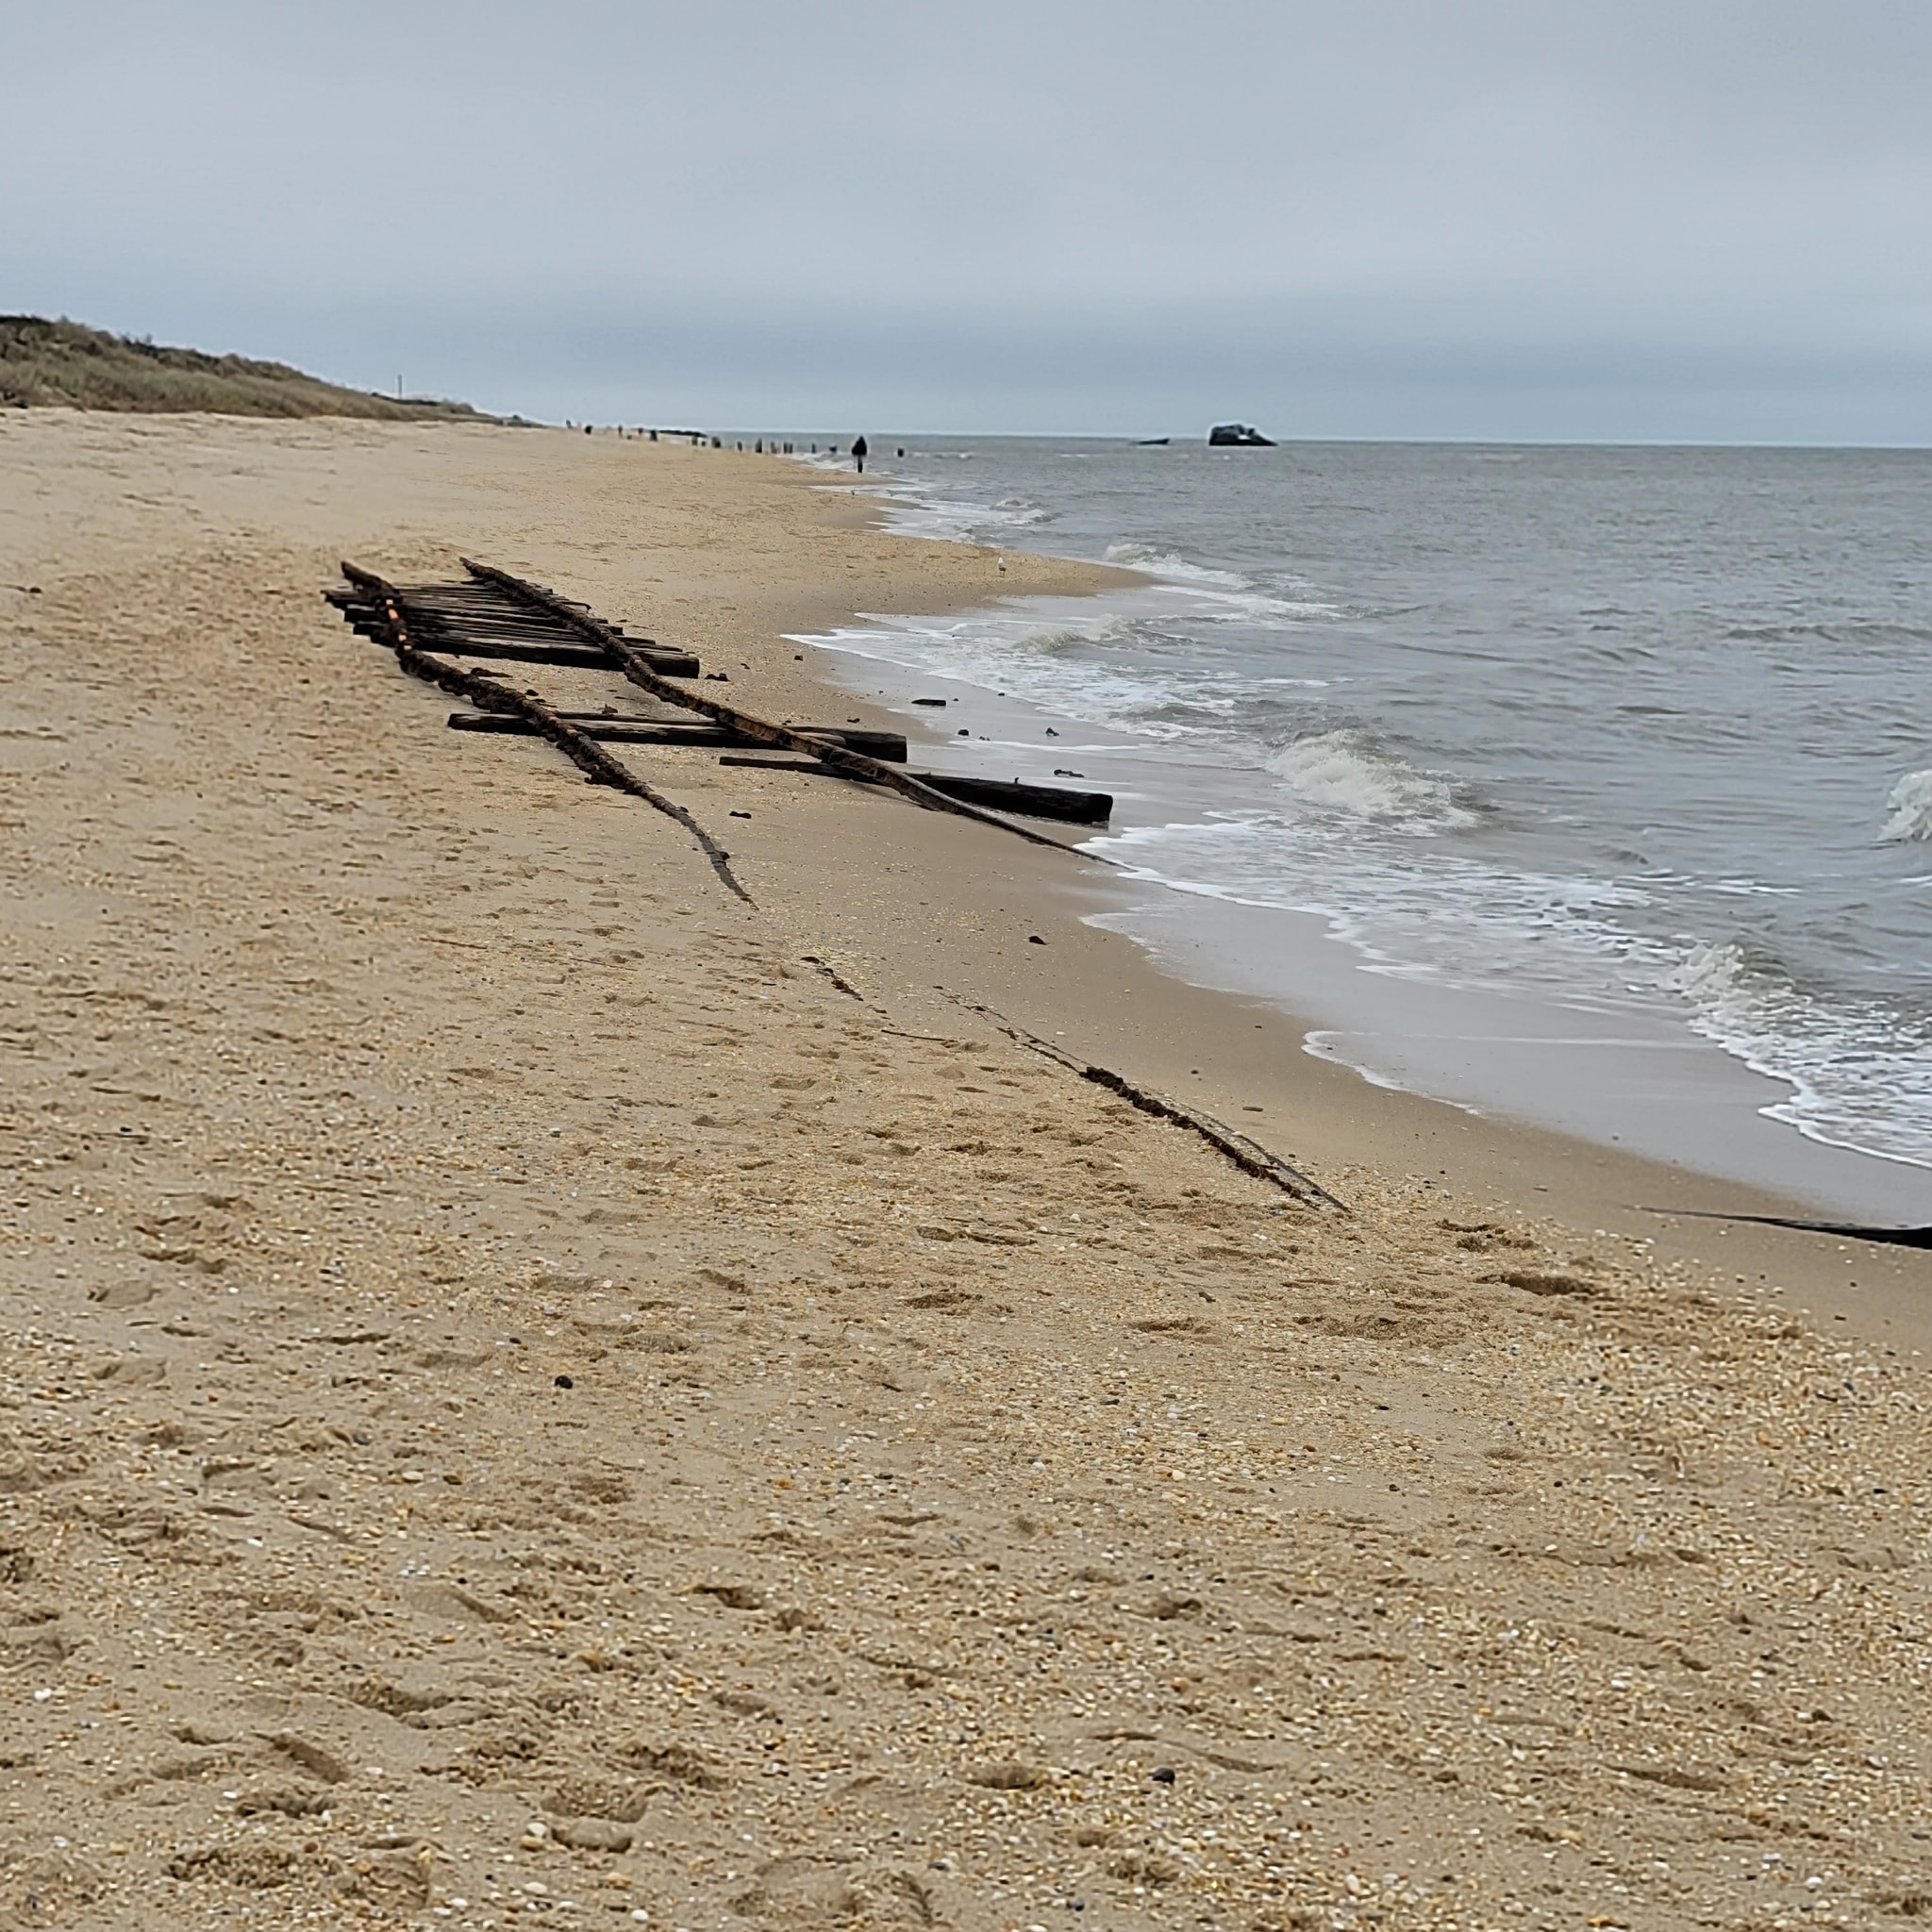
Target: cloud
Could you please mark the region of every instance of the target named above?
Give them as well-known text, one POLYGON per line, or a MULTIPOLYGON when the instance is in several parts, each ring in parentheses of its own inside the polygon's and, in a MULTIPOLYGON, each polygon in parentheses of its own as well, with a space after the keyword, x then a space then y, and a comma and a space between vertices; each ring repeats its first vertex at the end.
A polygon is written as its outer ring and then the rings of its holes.
POLYGON ((821 407, 1008 427, 1124 421, 1151 391, 1191 408, 1222 382, 1363 433, 1443 433, 1444 408, 1481 434, 1483 392, 1511 433, 1599 434, 1724 421, 1728 434, 1864 434, 1890 410, 1924 438, 1932 348, 1932 127, 1921 108, 1932 76, 1932 15, 1919 4, 1634 3, 1612 9, 1374 0, 1341 5, 837 4, 347 6, 251 9, 185 4, 42 10, 14 33, 0 167, 25 187, 1 216, 0 302, 316 360, 330 372, 387 382, 401 357, 425 388, 488 383, 491 401, 587 415, 563 398, 782 402, 802 422, 821 407))

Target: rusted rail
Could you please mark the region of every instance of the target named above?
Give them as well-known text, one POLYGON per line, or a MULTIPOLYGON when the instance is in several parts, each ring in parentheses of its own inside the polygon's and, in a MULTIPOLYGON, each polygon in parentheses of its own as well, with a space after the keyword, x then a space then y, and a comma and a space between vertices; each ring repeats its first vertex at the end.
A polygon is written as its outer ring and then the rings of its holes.
POLYGON ((452 693, 465 696, 481 710, 524 718, 533 730, 563 751, 591 779, 637 797, 675 821, 691 834, 724 884, 745 905, 756 903, 730 869, 728 854, 684 808, 663 795, 539 697, 508 687, 487 673, 470 671, 423 649, 412 632, 407 595, 378 576, 345 560, 341 565, 344 577, 365 594, 371 607, 379 613, 382 637, 404 670, 452 693))
POLYGON ((493 567, 464 558, 464 569, 531 609, 543 611, 603 648, 611 665, 639 688, 761 742, 808 755, 836 772, 898 791, 925 808, 965 817, 1001 829, 1036 845, 1067 852, 1110 865, 1117 862, 1103 855, 1085 852, 1015 823, 1001 814, 953 798, 882 761, 844 748, 813 734, 766 721, 675 682, 653 668, 634 642, 592 613, 545 589, 493 567))
MULTIPOLYGON (((497 674, 452 663, 449 655, 470 653, 512 656, 613 670, 656 699, 710 721, 720 736, 801 754, 840 775, 896 791, 921 806, 995 826, 1031 842, 1112 865, 1118 862, 1034 832, 1001 814, 948 795, 933 784, 841 742, 839 733, 772 723, 672 681, 675 675, 696 675, 696 660, 623 633, 582 606, 499 569, 464 559, 476 587, 437 586, 423 591, 401 589, 346 560, 341 567, 353 591, 325 592, 357 628, 392 650, 401 669, 558 746, 591 779, 641 799, 686 828, 727 889, 747 905, 755 903, 730 869, 729 856, 692 816, 605 750, 598 738, 620 730, 643 734, 660 728, 654 720, 560 712, 533 692, 510 688, 497 674), (582 648, 560 642, 559 632, 584 641, 582 648)), ((1139 1110, 1196 1134, 1237 1166, 1318 1211, 1348 1214, 1347 1205, 1268 1149, 1200 1109, 1141 1087, 1108 1069, 1090 1064, 981 1005, 959 1001, 1014 1040, 1123 1098, 1139 1110)), ((813 958, 837 987, 857 998, 863 997, 829 965, 813 958)), ((1098 795, 1067 793, 1071 801, 1098 795)))

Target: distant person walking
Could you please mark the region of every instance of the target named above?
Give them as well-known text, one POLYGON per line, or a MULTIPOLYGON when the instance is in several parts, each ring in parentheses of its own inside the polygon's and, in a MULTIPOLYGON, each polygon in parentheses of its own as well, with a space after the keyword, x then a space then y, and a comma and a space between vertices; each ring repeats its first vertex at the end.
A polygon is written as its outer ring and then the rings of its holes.
POLYGON ((863 475, 865 460, 868 454, 868 444, 865 437, 861 435, 856 439, 851 446, 851 452, 854 458, 858 474, 863 475))

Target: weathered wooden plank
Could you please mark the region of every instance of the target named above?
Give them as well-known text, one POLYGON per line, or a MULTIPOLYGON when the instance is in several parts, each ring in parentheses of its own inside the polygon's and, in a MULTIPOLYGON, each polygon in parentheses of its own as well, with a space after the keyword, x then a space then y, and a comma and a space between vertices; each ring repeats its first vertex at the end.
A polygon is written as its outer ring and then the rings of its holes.
POLYGON ((1085 824, 1108 824, 1113 803, 1112 794, 1016 781, 1004 782, 969 776, 928 773, 921 774, 924 782, 947 796, 1005 811, 1085 824))
MULTIPOLYGON (((605 647, 614 667, 641 690, 678 704, 778 748, 810 755, 850 775, 890 787, 926 808, 977 819, 1031 843, 1075 851, 1043 833, 944 792, 888 765, 731 707, 700 691, 681 690, 657 672, 630 643, 591 614, 578 611, 556 594, 492 567, 465 558, 465 568, 476 581, 494 585, 529 608, 548 609, 561 616, 589 640, 605 647)), ((1117 863, 1104 855, 1088 855, 1108 865, 1117 863)))
MULTIPOLYGON (((1112 794, 958 775, 909 771, 907 775, 946 796, 962 802, 1024 816, 1082 824, 1103 824, 1110 820, 1112 794)), ((852 777, 858 782, 878 782, 862 774, 847 774, 830 766, 801 760, 727 756, 720 758, 720 764, 852 777)))
MULTIPOLYGON (((585 737, 599 741, 685 745, 696 748, 750 747, 762 741, 727 727, 708 724, 636 719, 613 719, 598 715, 558 711, 558 716, 574 724, 585 737)), ((799 724, 796 728, 881 760, 903 763, 908 756, 907 741, 899 734, 799 724)), ((493 735, 540 735, 529 722, 519 717, 460 712, 450 714, 447 723, 452 729, 493 735)))
MULTIPOLYGON (((433 631, 420 639, 419 647, 454 657, 565 666, 608 673, 612 668, 607 655, 592 648, 568 642, 515 644, 474 640, 433 631)), ((696 677, 702 667, 694 657, 653 653, 646 656, 654 670, 666 676, 696 677)), ((380 641, 380 626, 373 622, 358 619, 353 626, 361 634, 380 641)))
POLYGON ((522 715, 568 756, 591 781, 610 785, 651 805, 690 830, 723 883, 747 905, 755 903, 731 870, 728 855, 684 807, 677 805, 590 740, 533 693, 512 690, 482 673, 473 672, 418 648, 409 629, 406 603, 383 579, 342 560, 342 575, 382 610, 386 627, 383 640, 404 670, 454 694, 465 696, 480 709, 502 715, 522 715))
MULTIPOLYGON (((470 609, 441 610, 419 605, 407 591, 404 600, 417 618, 420 646, 475 658, 493 658, 610 670, 608 655, 581 642, 579 634, 564 624, 538 613, 524 614, 494 596, 470 609)), ((698 659, 691 654, 643 639, 625 639, 662 676, 696 677, 702 670, 698 659)), ((325 594, 358 631, 379 640, 382 633, 382 614, 359 593, 331 591, 325 594)))
POLYGON ((499 644, 432 633, 419 640, 419 647, 449 656, 557 665, 608 671, 608 661, 602 654, 572 644, 499 644))

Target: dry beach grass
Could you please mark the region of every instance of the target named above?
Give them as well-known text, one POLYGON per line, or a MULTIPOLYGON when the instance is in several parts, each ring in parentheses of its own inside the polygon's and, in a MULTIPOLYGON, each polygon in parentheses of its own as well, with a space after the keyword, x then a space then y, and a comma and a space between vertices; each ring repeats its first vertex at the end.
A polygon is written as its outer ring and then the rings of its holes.
POLYGON ((217 356, 116 335, 73 322, 23 315, 0 316, 0 408, 54 407, 132 412, 202 411, 241 416, 291 418, 326 416, 394 421, 475 418, 467 405, 419 398, 394 398, 332 384, 283 364, 231 355, 217 356))
MULTIPOLYGON (((1315 1215, 943 1000, 900 862, 909 849, 969 907, 990 834, 871 797, 654 752, 652 774, 733 839, 757 910, 728 902, 675 825, 582 783, 540 744, 467 741, 315 598, 342 549, 408 575, 482 547, 720 660, 768 712, 826 706, 775 632, 858 607, 941 608, 987 594, 986 556, 893 541, 775 464, 532 432, 18 417, 0 424, 6 955, 0 985, 7 1325, 0 1412, 1 1924, 96 1928, 291 1924, 1747 1926, 1896 1924, 1929 1912, 1923 1338, 1835 1330, 1760 1291, 1384 1167, 1324 1164, 1318 1130, 1294 1150, 1355 1211, 1315 1215)), ((942 977, 968 995, 996 983, 971 931, 948 924, 942 977)), ((1014 558, 1027 587, 1079 589, 1079 571, 1014 558)))

